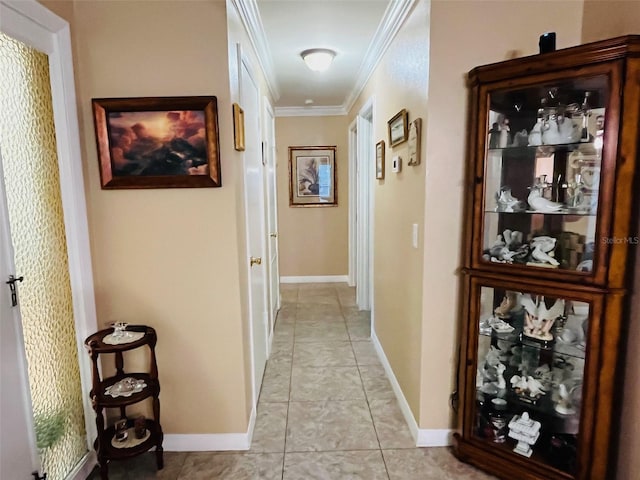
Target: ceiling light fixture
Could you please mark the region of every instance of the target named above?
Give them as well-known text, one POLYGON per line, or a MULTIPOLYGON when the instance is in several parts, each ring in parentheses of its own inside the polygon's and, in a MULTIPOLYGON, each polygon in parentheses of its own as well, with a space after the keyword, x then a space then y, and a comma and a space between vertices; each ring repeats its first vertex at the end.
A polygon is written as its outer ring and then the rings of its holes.
POLYGON ((301 52, 301 56, 307 65, 311 70, 320 72, 328 69, 337 53, 329 49, 315 48, 313 49, 309 49, 301 52))

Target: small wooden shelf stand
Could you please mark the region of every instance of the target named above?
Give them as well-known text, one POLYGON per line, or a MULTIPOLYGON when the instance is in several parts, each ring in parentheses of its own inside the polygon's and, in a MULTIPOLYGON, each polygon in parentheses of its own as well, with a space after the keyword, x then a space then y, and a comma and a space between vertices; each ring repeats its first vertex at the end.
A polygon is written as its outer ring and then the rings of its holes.
POLYGON ((125 332, 139 332, 144 334, 141 338, 132 342, 113 345, 104 342, 105 337, 113 333, 113 328, 105 329, 91 335, 85 341, 85 346, 92 361, 92 389, 90 393, 93 408, 96 414, 97 437, 94 443, 102 480, 108 480, 108 462, 112 460, 123 460, 139 455, 154 447, 156 451, 156 461, 158 470, 163 469, 163 433, 160 422, 160 408, 159 397, 160 389, 155 351, 157 340, 156 331, 151 327, 140 325, 128 325, 125 332), (132 447, 116 448, 111 444, 115 434, 115 425, 105 426, 105 409, 120 409, 120 419, 127 419, 127 427, 132 428, 135 420, 126 417, 126 408, 148 398, 152 398, 153 419, 146 419, 145 423, 149 436, 142 442, 132 447), (137 349, 146 345, 150 350, 149 372, 143 373, 137 372, 125 373, 124 366, 123 352, 137 349), (114 397, 105 393, 107 388, 128 377, 143 381, 147 385, 140 391, 127 396, 114 397), (100 354, 115 354, 116 375, 102 379, 98 366, 100 354))

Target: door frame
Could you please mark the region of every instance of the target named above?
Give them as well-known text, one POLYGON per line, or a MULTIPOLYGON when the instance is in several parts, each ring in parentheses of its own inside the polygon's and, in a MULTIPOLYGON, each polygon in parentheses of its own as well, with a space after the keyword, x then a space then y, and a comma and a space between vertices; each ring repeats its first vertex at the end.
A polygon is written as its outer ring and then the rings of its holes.
POLYGON ((263 162, 265 163, 264 176, 264 180, 266 199, 266 228, 265 233, 270 235, 275 234, 274 248, 277 260, 275 268, 275 276, 271 270, 271 240, 268 238, 265 239, 267 243, 268 269, 269 302, 268 349, 268 355, 270 355, 273 334, 277 312, 280 308, 281 304, 280 291, 279 260, 278 225, 276 158, 275 133, 275 112, 267 96, 263 96, 263 117, 265 128, 262 129, 263 139, 263 162), (273 170, 274 179, 276 180, 273 184, 269 183, 269 170, 273 170), (274 220, 273 231, 266 231, 271 229, 269 218, 272 213, 274 220), (271 304, 274 289, 276 292, 275 306, 271 304), (272 201, 274 206, 273 213, 271 210, 272 201), (275 284, 271 281, 275 278, 275 284))
POLYGON ((357 118, 354 119, 349 126, 348 141, 349 169, 348 175, 349 187, 349 210, 348 214, 349 218, 348 229, 349 255, 348 274, 348 285, 352 287, 356 285, 356 281, 358 269, 357 254, 358 250, 357 237, 357 213, 358 175, 358 147, 357 124, 357 118))
MULTIPOLYGON (((255 353, 255 340, 254 323, 252 307, 252 297, 254 293, 251 288, 251 267, 247 259, 247 287, 248 315, 251 352, 251 367, 252 407, 256 408, 260 389, 256 382, 255 353)), ((243 96, 242 86, 243 66, 258 88, 258 105, 260 105, 259 90, 259 84, 256 80, 255 75, 255 70, 248 56, 244 54, 241 44, 237 43, 237 49, 238 77, 238 97, 241 103, 243 96)), ((242 186, 244 193, 244 210, 246 252, 248 256, 254 253, 250 251, 249 224, 249 218, 247 196, 244 177, 246 174, 246 163, 245 158, 246 152, 242 152, 243 177, 242 186)), ((264 201, 261 215, 262 225, 257 227, 262 229, 260 253, 262 258, 266 258, 265 232, 264 201)), ((262 267, 263 282, 265 286, 263 304, 268 307, 267 291, 268 285, 266 273, 267 269, 262 267)), ((267 330, 267 325, 265 325, 265 336, 266 342, 265 351, 268 359, 269 349, 269 338, 267 330)), ((260 118, 258 118, 258 124, 259 134, 258 138, 262 138, 262 123, 260 118)), ((264 183, 264 173, 262 179, 264 183)), ((268 322, 268 318, 263 319, 268 322)))
POLYGON ((84 348, 84 339, 97 330, 97 322, 90 246, 80 144, 70 31, 68 22, 56 15, 34 0, 0 0, 0 16, 3 20, 0 27, 4 33, 47 54, 49 59, 50 77, 62 201, 75 326, 87 441, 88 453, 68 478, 86 478, 95 463, 92 440, 97 434, 94 412, 88 394, 91 388, 91 366, 84 348))
MULTIPOLYGON (((371 310, 372 322, 374 315, 373 286, 373 275, 374 267, 373 263, 374 241, 373 237, 374 215, 374 200, 373 191, 374 183, 373 168, 375 155, 374 146, 375 96, 371 96, 365 103, 359 111, 355 120, 356 124, 355 133, 355 155, 350 160, 350 164, 355 166, 356 188, 350 190, 350 212, 355 212, 356 224, 350 256, 349 264, 355 263, 356 304, 360 310, 371 310)), ((350 141, 352 131, 350 130, 350 141)))

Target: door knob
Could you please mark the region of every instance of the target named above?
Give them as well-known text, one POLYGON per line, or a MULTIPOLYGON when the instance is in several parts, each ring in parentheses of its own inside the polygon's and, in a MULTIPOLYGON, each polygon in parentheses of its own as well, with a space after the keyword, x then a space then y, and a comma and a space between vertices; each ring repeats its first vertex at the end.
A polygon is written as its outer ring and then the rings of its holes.
POLYGON ((270 237, 275 238, 277 237, 277 233, 270 233, 270 237))
POLYGON ((262 261, 262 258, 260 257, 250 257, 250 266, 257 265, 261 265, 262 261))

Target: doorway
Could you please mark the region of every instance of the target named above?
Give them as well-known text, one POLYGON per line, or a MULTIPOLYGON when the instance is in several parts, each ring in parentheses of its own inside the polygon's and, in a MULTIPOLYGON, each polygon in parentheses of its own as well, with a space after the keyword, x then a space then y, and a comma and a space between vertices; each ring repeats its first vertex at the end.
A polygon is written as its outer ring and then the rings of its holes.
POLYGON ((94 438, 95 426, 88 396, 82 393, 90 390, 89 367, 81 341, 96 327, 93 287, 78 132, 68 23, 35 2, 7 2, 0 0, 0 15, 3 19, 0 36, 0 74, 3 87, 0 97, 0 147, 4 172, 0 193, 0 221, 3 233, 2 270, 3 369, 10 368, 15 375, 2 377, 2 391, 16 392, 10 398, 2 397, 2 416, 11 416, 26 429, 22 438, 11 428, 11 441, 2 443, 3 479, 6 458, 11 457, 10 478, 31 478, 31 472, 40 468, 40 458, 49 478, 85 478, 92 465, 88 438, 94 438), (17 288, 15 302, 5 283, 9 274, 24 278, 17 288), (5 318, 11 322, 11 332, 5 336, 5 318), (11 352, 5 365, 5 352, 11 352))
POLYGON ((374 99, 370 98, 359 111, 355 121, 349 126, 350 181, 349 204, 350 229, 349 236, 349 265, 350 269, 349 278, 355 282, 356 290, 356 304, 360 310, 373 310, 372 300, 373 296, 373 187, 374 144, 373 133, 374 99))

